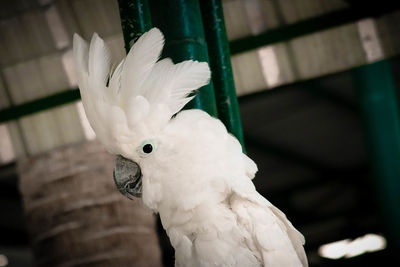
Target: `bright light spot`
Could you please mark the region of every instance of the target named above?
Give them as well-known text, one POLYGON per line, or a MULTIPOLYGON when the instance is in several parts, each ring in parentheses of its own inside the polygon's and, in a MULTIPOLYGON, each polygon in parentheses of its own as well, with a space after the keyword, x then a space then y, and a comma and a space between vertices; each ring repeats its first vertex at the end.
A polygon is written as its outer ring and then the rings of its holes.
POLYGON ((266 46, 268 47, 264 47, 257 50, 258 54, 261 64, 264 78, 267 84, 270 88, 276 86, 281 83, 280 74, 280 68, 278 62, 277 56, 273 46, 266 46))
POLYGON ((64 25, 56 7, 52 6, 46 10, 44 14, 46 19, 49 26, 50 32, 53 37, 54 42, 57 48, 60 49, 67 47, 69 44, 69 40, 67 31, 65 29, 64 25))
POLYGON ((262 2, 258 0, 245 0, 247 1, 243 1, 243 4, 245 9, 247 22, 252 34, 254 35, 258 35, 263 32, 267 30, 268 27, 266 22, 265 15, 264 11, 262 7, 262 2))
POLYGON ((384 58, 384 54, 380 39, 378 33, 375 20, 371 19, 365 19, 357 22, 357 26, 360 38, 364 51, 366 54, 367 61, 370 62, 376 61, 384 58))
POLYGON ((373 234, 368 234, 366 235, 358 238, 351 242, 349 246, 349 250, 347 254, 346 253, 346 257, 352 257, 360 255, 367 252, 372 252, 381 250, 385 249, 387 244, 386 239, 382 236, 377 235, 373 234))
POLYGON ((0 163, 6 163, 11 161, 15 159, 15 152, 12 145, 11 137, 10 135, 6 124, 0 124, 0 163))
POLYGON ((343 257, 348 258, 357 256, 368 252, 372 252, 381 250, 385 249, 387 244, 386 239, 382 236, 374 234, 368 234, 353 240, 347 239, 323 245, 319 248, 318 252, 321 257, 332 259, 338 259, 343 257))
POLYGON ((0 255, 0 266, 7 266, 8 264, 8 259, 5 255, 1 254, 0 255))
MULTIPOLYGON (((59 50, 60 49, 68 47, 70 42, 68 34, 65 28, 59 13, 56 7, 52 6, 46 10, 45 13, 45 17, 47 21, 48 25, 56 46, 59 50)), ((44 2, 43 0, 41 1, 44 2)))
POLYGON ((339 241, 327 244, 321 246, 318 251, 320 256, 327 258, 334 259, 338 259, 342 257, 346 254, 346 249, 348 245, 351 241, 348 239, 340 241, 339 241))

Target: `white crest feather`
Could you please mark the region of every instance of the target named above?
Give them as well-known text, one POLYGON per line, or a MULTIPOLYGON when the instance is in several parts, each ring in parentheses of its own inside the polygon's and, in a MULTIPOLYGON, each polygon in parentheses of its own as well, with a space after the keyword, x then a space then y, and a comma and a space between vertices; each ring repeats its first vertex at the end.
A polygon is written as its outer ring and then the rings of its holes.
POLYGON ((175 64, 168 58, 158 61, 164 44, 163 34, 157 28, 153 28, 138 39, 129 52, 125 59, 120 62, 111 74, 112 59, 110 52, 104 41, 95 33, 91 39, 90 46, 78 35, 74 35, 73 48, 76 68, 78 76, 78 82, 86 114, 98 138, 112 153, 120 154, 130 149, 126 147, 129 139, 139 134, 142 129, 147 128, 158 130, 162 128, 175 113, 182 109, 184 105, 193 98, 188 96, 195 90, 207 84, 210 78, 210 71, 207 63, 190 60, 175 64))
POLYGON ((121 96, 123 100, 133 94, 136 95, 143 95, 143 84, 148 77, 157 60, 159 59, 164 43, 164 38, 161 32, 157 28, 153 28, 138 39, 132 47, 125 60, 120 77, 121 81, 121 96))

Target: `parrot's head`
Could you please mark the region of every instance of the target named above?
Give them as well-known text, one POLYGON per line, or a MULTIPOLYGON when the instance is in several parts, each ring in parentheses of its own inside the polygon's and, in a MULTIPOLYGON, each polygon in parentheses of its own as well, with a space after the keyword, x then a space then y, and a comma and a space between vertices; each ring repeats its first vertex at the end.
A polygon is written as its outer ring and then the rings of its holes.
POLYGON ((110 152, 116 155, 114 178, 118 190, 124 195, 130 198, 139 197, 146 194, 146 186, 155 185, 150 183, 151 178, 143 179, 149 172, 160 173, 163 165, 159 162, 167 160, 171 153, 171 147, 178 145, 166 140, 166 129, 171 123, 172 117, 182 109, 184 105, 194 97, 193 92, 208 83, 210 78, 210 71, 207 63, 190 60, 175 64, 168 58, 159 60, 164 43, 164 38, 162 34, 156 27, 142 35, 134 44, 127 55, 114 69, 108 47, 98 35, 94 34, 89 46, 79 35, 75 34, 73 48, 79 86, 86 115, 98 139, 106 148, 110 152))

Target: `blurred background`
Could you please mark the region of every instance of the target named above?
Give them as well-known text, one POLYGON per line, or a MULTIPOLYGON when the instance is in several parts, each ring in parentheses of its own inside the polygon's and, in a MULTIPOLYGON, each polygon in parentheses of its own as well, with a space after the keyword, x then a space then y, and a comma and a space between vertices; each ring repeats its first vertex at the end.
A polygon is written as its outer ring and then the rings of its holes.
MULTIPOLYGON (((393 196, 400 190, 399 121, 397 105, 400 85, 400 4, 394 1, 310 0, 223 0, 223 9, 247 154, 258 164, 259 172, 254 181, 259 192, 284 212, 291 221, 305 236, 310 266, 376 266, 395 258, 388 244, 399 242, 393 232, 399 219, 394 212, 400 204, 393 196), (371 86, 379 90, 376 95, 371 86)), ((71 231, 85 225, 78 236, 83 236, 89 231, 104 231, 119 224, 134 225, 138 219, 131 214, 132 203, 118 195, 112 181, 113 157, 102 151, 87 121, 79 97, 71 52, 73 32, 88 40, 95 31, 108 43, 115 58, 120 59, 125 55, 118 0, 2 0, 0 11, 0 266, 35 266, 34 255, 40 259, 36 264, 42 266, 100 266, 101 256, 94 261, 70 261, 61 254, 57 256, 65 262, 52 263, 43 259, 55 247, 60 245, 64 254, 79 253, 80 246, 71 237, 71 231), (81 223, 78 216, 90 216, 90 224, 81 223), (71 192, 79 192, 85 196, 84 200, 71 192), (54 237, 61 233, 65 235, 62 240, 54 237), (106 221, 102 229, 94 227, 106 221)), ((100 235, 93 234, 86 239, 101 250, 123 247, 129 252, 129 246, 141 241, 128 241, 132 228, 126 227, 100 235), (101 238, 120 234, 107 241, 101 238)), ((173 253, 159 224, 150 218, 149 226, 158 228, 158 234, 149 239, 161 244, 161 257, 155 249, 155 258, 162 257, 164 266, 173 266, 173 253)), ((104 256, 108 261, 115 262, 116 254, 104 256)), ((134 239, 143 240, 140 232, 134 239)))

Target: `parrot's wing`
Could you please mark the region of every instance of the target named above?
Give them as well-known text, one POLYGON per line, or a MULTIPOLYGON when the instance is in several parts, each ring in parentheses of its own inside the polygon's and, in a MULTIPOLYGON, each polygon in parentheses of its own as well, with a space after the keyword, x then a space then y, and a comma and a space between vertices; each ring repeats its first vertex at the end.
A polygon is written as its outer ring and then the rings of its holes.
POLYGON ((237 214, 238 222, 249 234, 247 241, 249 248, 256 251, 262 259, 265 266, 307 266, 307 258, 303 247, 305 240, 302 234, 296 230, 283 213, 257 192, 251 180, 244 176, 234 180, 231 188, 232 192, 230 199, 231 209, 237 214))

